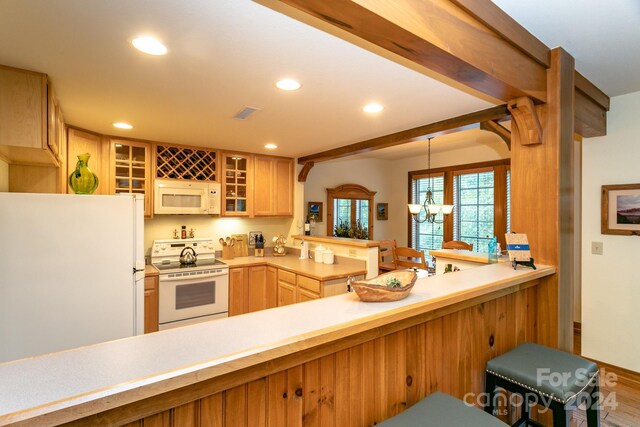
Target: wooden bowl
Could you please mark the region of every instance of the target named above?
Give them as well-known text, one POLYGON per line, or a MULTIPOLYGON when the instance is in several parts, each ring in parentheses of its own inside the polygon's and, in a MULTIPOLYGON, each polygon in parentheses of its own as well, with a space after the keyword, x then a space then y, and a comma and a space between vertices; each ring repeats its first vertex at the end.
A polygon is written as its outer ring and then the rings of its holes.
POLYGON ((378 276, 372 279, 365 281, 360 281, 350 284, 363 302, 384 302, 400 300, 407 297, 415 283, 417 279, 417 275, 415 271, 401 270, 396 270, 378 276), (403 287, 393 288, 387 287, 387 280, 392 277, 398 279, 401 283, 403 287))

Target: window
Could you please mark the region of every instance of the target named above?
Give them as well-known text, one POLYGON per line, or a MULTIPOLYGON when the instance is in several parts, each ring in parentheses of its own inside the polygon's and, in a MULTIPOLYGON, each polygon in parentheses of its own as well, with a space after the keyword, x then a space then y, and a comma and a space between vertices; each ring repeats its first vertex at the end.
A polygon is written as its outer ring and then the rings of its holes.
POLYGON ((494 173, 492 169, 488 171, 456 174, 454 178, 454 205, 453 220, 454 228, 453 232, 454 240, 460 240, 472 244, 475 252, 488 252, 488 245, 494 234, 494 173))
POLYGON ((436 203, 455 205, 452 215, 443 216, 440 212, 436 218, 437 222, 444 219, 444 223, 417 223, 409 216, 409 241, 411 246, 420 250, 440 249, 443 241, 461 240, 474 245, 473 251, 487 252, 489 240, 495 235, 504 248, 504 234, 511 231, 511 205, 509 160, 498 161, 456 166, 436 169, 409 172, 410 192, 409 199, 411 203, 423 203, 430 179, 431 190, 436 203))
POLYGON ((373 239, 373 221, 371 221, 373 214, 373 204, 375 192, 356 184, 346 184, 335 188, 327 189, 327 205, 329 208, 327 214, 327 236, 337 235, 340 237, 349 237, 365 239, 373 239))
MULTIPOLYGON (((430 222, 418 223, 412 220, 413 228, 412 233, 414 237, 414 247, 419 250, 423 250, 440 249, 443 241, 443 223, 428 223, 430 222)), ((430 187, 435 202, 442 204, 444 199, 444 175, 434 176, 414 179, 412 183, 412 203, 418 204, 422 204, 425 199, 427 191, 430 187)), ((436 215, 437 221, 442 221, 443 217, 442 211, 436 215)), ((423 212, 419 217, 421 221, 424 217, 423 212)))

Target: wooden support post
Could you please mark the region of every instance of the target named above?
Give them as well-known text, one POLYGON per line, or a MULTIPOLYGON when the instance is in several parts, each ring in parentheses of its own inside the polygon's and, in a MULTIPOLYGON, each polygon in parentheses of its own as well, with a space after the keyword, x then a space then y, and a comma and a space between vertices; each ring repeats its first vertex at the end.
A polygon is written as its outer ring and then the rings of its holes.
POLYGON ((570 351, 572 347, 573 265, 572 261, 574 228, 572 213, 574 193, 573 188, 573 173, 574 157, 573 153, 574 105, 574 59, 561 48, 551 50, 551 66, 548 72, 547 105, 534 107, 541 123, 544 143, 535 145, 524 145, 521 140, 528 136, 519 131, 512 132, 511 182, 512 188, 512 230, 527 234, 534 258, 538 264, 549 264, 558 266, 558 274, 545 278, 539 289, 537 305, 538 315, 538 343, 570 351))

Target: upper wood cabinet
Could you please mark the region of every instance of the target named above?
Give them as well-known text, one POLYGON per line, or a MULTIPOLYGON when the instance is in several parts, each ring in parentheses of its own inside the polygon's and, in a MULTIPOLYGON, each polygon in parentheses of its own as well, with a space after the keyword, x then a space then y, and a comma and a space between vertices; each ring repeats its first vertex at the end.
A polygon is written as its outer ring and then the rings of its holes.
POLYGON ((255 155, 254 160, 254 216, 289 216, 293 215, 293 159, 255 155))
MULTIPOLYGON (((90 153, 90 158, 88 164, 89 169, 98 176, 99 184, 94 194, 98 194, 103 195, 110 194, 110 179, 109 156, 108 143, 103 143, 104 137, 100 135, 73 128, 68 128, 67 137, 67 164, 65 176, 68 178, 71 173, 75 170, 77 161, 77 156, 84 153, 90 153)), ((66 179, 65 187, 67 193, 73 194, 73 190, 68 186, 68 179, 66 179)))
POLYGON ((14 163, 54 165, 58 167, 60 163, 58 141, 53 136, 50 141, 50 134, 55 136, 56 122, 55 100, 52 92, 49 94, 49 84, 47 76, 43 74, 4 66, 0 66, 0 154, 14 163), (51 118, 48 112, 51 108, 51 118), (49 121, 52 125, 50 131, 49 121))
POLYGON ((144 142, 130 140, 116 139, 111 139, 110 144, 110 189, 111 194, 127 193, 140 194, 144 194, 145 217, 150 217, 152 212, 151 161, 151 144, 144 142))
POLYGON ((248 154, 244 154, 222 153, 222 198, 221 215, 226 216, 251 216, 253 213, 253 199, 251 196, 253 192, 253 156, 248 154))

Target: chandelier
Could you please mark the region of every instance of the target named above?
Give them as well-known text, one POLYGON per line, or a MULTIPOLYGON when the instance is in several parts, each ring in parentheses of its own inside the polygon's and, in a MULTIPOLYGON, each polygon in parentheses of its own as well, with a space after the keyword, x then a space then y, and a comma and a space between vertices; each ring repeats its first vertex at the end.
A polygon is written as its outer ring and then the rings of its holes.
POLYGON ((453 205, 444 205, 436 204, 433 198, 433 194, 431 190, 431 178, 430 174, 431 170, 430 164, 431 152, 431 138, 428 138, 428 148, 427 191, 425 199, 422 204, 409 204, 408 207, 414 221, 418 223, 423 223, 428 221, 430 223, 443 223, 445 220, 436 220, 436 215, 441 211, 445 216, 451 213, 453 209, 453 205), (419 220, 421 210, 425 210, 424 218, 419 220))

